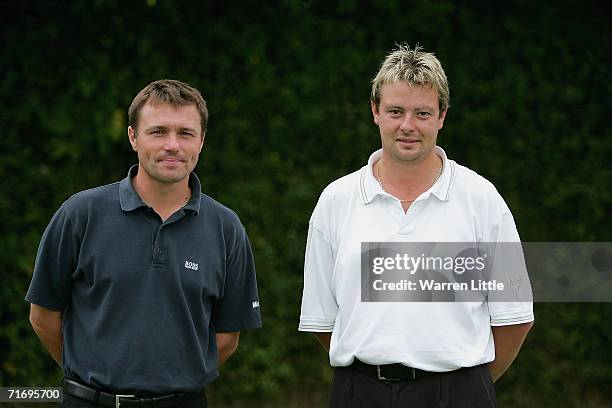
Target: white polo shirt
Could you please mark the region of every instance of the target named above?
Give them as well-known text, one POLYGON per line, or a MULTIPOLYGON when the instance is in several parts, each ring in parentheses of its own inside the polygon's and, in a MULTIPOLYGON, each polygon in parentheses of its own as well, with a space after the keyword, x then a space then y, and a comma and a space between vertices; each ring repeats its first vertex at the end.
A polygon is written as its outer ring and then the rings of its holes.
POLYGON ((493 185, 475 172, 448 159, 442 148, 436 147, 436 152, 444 161, 443 172, 435 184, 416 199, 405 214, 398 199, 383 191, 373 175, 372 166, 382 155, 382 150, 373 153, 364 167, 331 183, 322 193, 310 220, 305 259, 304 284, 299 330, 309 332, 331 332, 330 359, 331 366, 349 366, 355 358, 370 364, 385 364, 398 363, 430 371, 447 371, 494 361, 494 346, 491 327, 534 321, 532 302, 361 302, 361 242, 519 242, 519 236, 510 210, 493 185))

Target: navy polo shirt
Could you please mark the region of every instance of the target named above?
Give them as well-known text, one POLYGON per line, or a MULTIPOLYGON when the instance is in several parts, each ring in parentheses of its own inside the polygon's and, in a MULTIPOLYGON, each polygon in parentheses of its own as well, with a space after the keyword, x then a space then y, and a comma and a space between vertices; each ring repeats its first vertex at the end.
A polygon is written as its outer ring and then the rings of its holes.
POLYGON ((233 332, 261 327, 255 270, 250 243, 236 213, 202 193, 196 174, 190 174, 189 183, 192 194, 190 201, 165 221, 143 202, 133 188, 131 178, 138 172, 138 166, 133 166, 123 181, 77 193, 66 201, 54 215, 42 238, 26 300, 49 309, 63 311, 63 368, 66 377, 98 388, 125 393, 161 393, 198 391, 218 377, 216 332, 233 332))

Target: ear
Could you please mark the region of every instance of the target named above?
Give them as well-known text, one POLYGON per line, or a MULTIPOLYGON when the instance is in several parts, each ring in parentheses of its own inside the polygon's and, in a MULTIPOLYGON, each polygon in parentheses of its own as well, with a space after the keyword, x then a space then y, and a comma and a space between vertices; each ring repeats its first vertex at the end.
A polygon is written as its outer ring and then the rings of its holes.
POLYGON ((445 117, 448 110, 449 109, 447 109, 440 113, 438 120, 438 130, 442 129, 445 117))
POLYGON ((136 131, 130 126, 128 126, 128 137, 133 150, 136 151, 137 151, 136 137, 136 131))
POLYGON ((202 134, 202 139, 199 151, 200 154, 204 145, 205 139, 205 133, 202 134))
POLYGON ((371 100, 371 108, 373 116, 373 120, 376 125, 379 125, 379 112, 378 107, 373 100, 372 102, 371 100))

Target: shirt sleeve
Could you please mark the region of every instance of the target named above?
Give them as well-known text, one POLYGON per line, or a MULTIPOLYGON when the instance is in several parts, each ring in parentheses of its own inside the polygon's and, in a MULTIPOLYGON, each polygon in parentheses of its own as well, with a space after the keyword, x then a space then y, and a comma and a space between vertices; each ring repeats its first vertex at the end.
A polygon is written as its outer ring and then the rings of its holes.
POLYGON ((77 268, 80 240, 64 204, 53 216, 42 237, 37 253, 33 275, 25 300, 51 310, 63 310, 70 301, 72 275, 77 268))
POLYGON ((511 213, 507 210, 502 214, 500 222, 493 233, 493 237, 497 236, 497 247, 494 261, 493 272, 494 276, 500 272, 504 275, 501 280, 505 282, 505 290, 499 294, 490 294, 488 305, 492 326, 501 326, 525 323, 534 321, 533 305, 531 287, 528 276, 518 232, 511 213))
POLYGON ((329 222, 321 221, 321 217, 326 218, 320 213, 321 207, 321 202, 319 202, 310 221, 305 254, 304 279, 304 284, 300 320, 298 330, 308 332, 333 332, 338 309, 333 282, 334 252, 328 236, 321 228, 330 229, 329 222))
POLYGON ((212 324, 217 332, 235 332, 243 330, 256 329, 262 327, 254 261, 250 244, 245 231, 241 228, 241 232, 227 261, 223 296, 214 302, 212 314, 212 324))

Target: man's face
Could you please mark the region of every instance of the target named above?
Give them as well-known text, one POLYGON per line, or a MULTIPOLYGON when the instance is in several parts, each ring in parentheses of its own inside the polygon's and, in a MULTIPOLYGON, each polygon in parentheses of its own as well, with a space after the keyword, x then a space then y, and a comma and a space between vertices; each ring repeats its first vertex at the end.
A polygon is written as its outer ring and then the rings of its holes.
POLYGON ((176 183, 182 181, 192 172, 196 165, 203 145, 204 137, 202 133, 200 115, 195 105, 180 106, 176 107, 169 104, 162 103, 154 104, 147 103, 140 111, 137 127, 137 131, 131 127, 128 128, 128 135, 133 148, 138 154, 140 170, 145 171, 143 175, 156 182, 166 184, 176 183))
POLYGON ((431 155, 436 144, 438 131, 442 128, 446 112, 439 113, 439 100, 435 89, 430 86, 411 86, 404 82, 382 85, 380 96, 380 103, 378 107, 372 102, 372 110, 375 123, 379 126, 384 154, 389 154, 392 159, 399 161, 418 163, 431 155))

